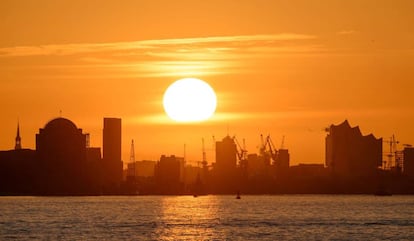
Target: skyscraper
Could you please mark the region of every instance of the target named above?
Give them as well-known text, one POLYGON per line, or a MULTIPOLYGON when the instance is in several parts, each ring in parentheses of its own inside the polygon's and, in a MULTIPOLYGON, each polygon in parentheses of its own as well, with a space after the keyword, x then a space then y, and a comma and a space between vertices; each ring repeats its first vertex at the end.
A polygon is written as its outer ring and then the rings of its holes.
POLYGON ((226 136, 222 141, 217 141, 216 144, 216 167, 219 172, 224 173, 233 172, 236 170, 237 164, 237 152, 236 145, 234 141, 230 136, 226 136))
POLYGON ((235 140, 229 136, 227 136, 221 141, 216 141, 216 162, 214 168, 213 167, 214 172, 213 179, 214 191, 218 193, 234 193, 240 189, 240 181, 238 177, 237 168, 237 150, 235 140))
POLYGON ((104 118, 103 139, 103 165, 104 183, 108 185, 118 185, 122 179, 122 175, 123 165, 121 158, 121 118, 104 118))

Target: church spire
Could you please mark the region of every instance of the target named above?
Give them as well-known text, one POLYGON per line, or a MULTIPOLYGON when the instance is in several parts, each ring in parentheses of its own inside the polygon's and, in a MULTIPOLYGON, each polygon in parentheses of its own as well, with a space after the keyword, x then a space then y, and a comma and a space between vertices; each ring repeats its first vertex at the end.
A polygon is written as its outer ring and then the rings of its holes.
POLYGON ((18 121, 17 130, 17 134, 15 140, 15 150, 19 150, 22 149, 21 146, 21 140, 19 127, 19 123, 18 121))

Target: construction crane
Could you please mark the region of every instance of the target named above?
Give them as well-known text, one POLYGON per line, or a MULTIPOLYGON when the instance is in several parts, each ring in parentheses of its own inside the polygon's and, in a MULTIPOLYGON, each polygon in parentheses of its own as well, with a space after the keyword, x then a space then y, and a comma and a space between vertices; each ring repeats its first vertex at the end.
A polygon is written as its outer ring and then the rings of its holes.
POLYGON ((204 138, 202 138, 202 164, 203 168, 206 168, 207 166, 206 154, 205 147, 204 138))
POLYGON ((238 158, 240 162, 241 165, 246 159, 247 161, 247 150, 245 148, 245 142, 243 138, 244 147, 242 147, 235 136, 233 136, 233 139, 237 146, 236 147, 236 151, 238 158))
MULTIPOLYGON (((391 169, 392 167, 393 162, 392 160, 395 155, 397 151, 397 144, 399 144, 399 141, 396 140, 394 134, 390 137, 390 140, 383 140, 384 143, 388 143, 389 145, 389 152, 386 156, 388 157, 388 164, 387 162, 384 166, 384 169, 389 168, 387 169, 391 169)), ((398 169, 398 163, 395 163, 395 164, 398 169)))
POLYGON ((278 152, 275 147, 271 138, 269 134, 266 138, 266 145, 268 146, 270 153, 270 155, 273 160, 273 164, 276 164, 277 160, 277 152, 278 152))
POLYGON ((247 169, 248 165, 247 160, 247 152, 244 138, 243 141, 243 148, 240 144, 235 136, 233 136, 233 141, 235 142, 236 146, 236 154, 239 160, 239 166, 242 172, 244 177, 247 177, 247 169))
POLYGON ((260 135, 261 143, 260 150, 259 150, 261 155, 264 156, 266 155, 266 144, 263 137, 263 134, 260 135))

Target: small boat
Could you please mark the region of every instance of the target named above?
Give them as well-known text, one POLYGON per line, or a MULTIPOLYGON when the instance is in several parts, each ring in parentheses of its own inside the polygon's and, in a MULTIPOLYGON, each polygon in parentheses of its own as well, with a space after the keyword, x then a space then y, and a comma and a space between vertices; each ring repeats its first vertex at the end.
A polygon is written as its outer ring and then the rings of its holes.
POLYGON ((240 193, 241 192, 237 191, 236 199, 241 199, 240 193))

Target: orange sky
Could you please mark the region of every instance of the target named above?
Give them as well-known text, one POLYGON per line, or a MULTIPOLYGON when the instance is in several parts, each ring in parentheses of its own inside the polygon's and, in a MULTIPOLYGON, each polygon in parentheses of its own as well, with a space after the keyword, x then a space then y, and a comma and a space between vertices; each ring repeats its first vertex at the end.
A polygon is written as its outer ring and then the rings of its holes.
POLYGON ((387 138, 394 134, 401 143, 414 143, 414 97, 414 2, 410 0, 402 1, 382 1, 376 0, 350 1, 242 1, 103 1, 5 0, 0 5, 0 100, 2 112, 0 120, 0 149, 13 149, 17 119, 21 122, 22 143, 24 147, 35 148, 35 133, 51 119, 59 116, 59 110, 86 132, 90 132, 92 145, 101 147, 102 117, 120 117, 123 121, 123 159, 128 161, 131 138, 135 139, 136 160, 148 159, 155 160, 162 154, 182 155, 185 142, 187 146, 187 159, 194 162, 201 159, 201 138, 205 137, 209 163, 213 161, 212 136, 219 140, 227 134, 236 135, 239 140, 245 138, 249 153, 257 152, 261 134, 270 134, 277 147, 285 135, 285 146, 290 149, 292 163, 324 163, 324 127, 348 119, 352 125, 360 125, 363 133, 387 138), (195 77, 205 80, 216 90, 218 97, 217 113, 211 121, 193 124, 177 124, 167 119, 162 108, 162 95, 169 84, 182 77, 195 77))

